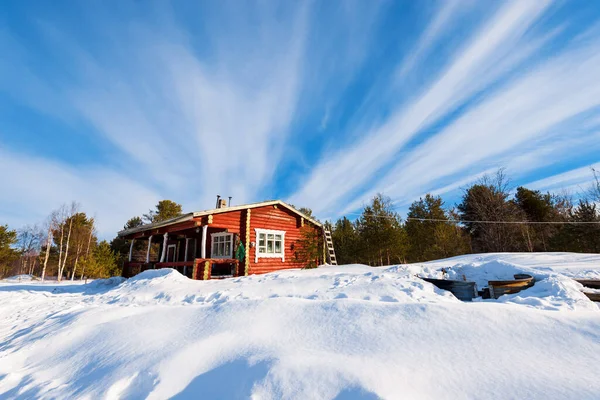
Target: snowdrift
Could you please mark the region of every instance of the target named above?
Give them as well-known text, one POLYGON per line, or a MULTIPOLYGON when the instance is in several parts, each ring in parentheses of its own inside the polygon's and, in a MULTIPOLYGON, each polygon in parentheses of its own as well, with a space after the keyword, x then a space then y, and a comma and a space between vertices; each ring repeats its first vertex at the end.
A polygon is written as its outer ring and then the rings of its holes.
POLYGON ((296 270, 217 281, 192 281, 170 269, 147 271, 128 280, 117 278, 70 286, 1 283, 0 293, 0 398, 163 398, 350 399, 399 398, 422 399, 455 398, 553 398, 594 399, 600 391, 595 368, 600 350, 600 308, 581 293, 581 286, 571 277, 600 277, 600 255, 552 254, 473 255, 420 264, 372 268, 360 265, 328 266, 308 271, 296 270), (481 285, 491 279, 510 279, 515 272, 535 275, 536 285, 517 294, 465 303, 416 276, 443 277, 442 267, 449 278, 465 276, 481 285))
POLYGON ((38 280, 38 278, 34 277, 34 276, 26 274, 21 274, 23 275, 18 275, 6 278, 1 281, 12 283, 25 282, 29 282, 38 280))

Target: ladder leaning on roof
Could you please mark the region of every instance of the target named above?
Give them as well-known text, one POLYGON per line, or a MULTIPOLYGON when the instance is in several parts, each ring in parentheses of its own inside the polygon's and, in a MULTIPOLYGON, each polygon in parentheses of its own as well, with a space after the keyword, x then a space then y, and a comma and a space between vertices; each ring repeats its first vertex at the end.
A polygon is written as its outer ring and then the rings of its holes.
POLYGON ((324 229, 324 236, 326 248, 327 258, 328 263, 331 265, 338 265, 337 262, 334 248, 331 233, 328 229, 324 229))

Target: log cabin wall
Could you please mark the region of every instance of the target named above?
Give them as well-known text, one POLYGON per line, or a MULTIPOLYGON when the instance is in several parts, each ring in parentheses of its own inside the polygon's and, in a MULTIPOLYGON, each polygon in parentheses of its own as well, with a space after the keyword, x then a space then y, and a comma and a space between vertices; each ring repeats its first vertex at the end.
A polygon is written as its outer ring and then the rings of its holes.
MULTIPOLYGON (((294 251, 292 247, 296 247, 296 242, 302 237, 301 233, 302 225, 300 216, 284 207, 264 206, 266 207, 253 208, 251 212, 250 225, 250 241, 256 244, 245 252, 249 258, 249 274, 261 274, 284 269, 297 268, 301 268, 305 265, 294 261, 294 251), (256 263, 256 253, 258 249, 258 240, 255 228, 272 230, 285 231, 284 248, 284 261, 279 258, 259 258, 256 263)), ((322 228, 314 227, 315 231, 320 234, 322 228)), ((307 228, 314 225, 305 222, 307 228)))
MULTIPOLYGON (((225 229, 228 233, 232 233, 239 237, 243 223, 243 211, 239 211, 237 211, 215 214, 213 215, 212 222, 208 227, 207 246, 206 251, 207 257, 210 257, 212 248, 211 235, 213 233, 223 232, 225 229)), ((235 257, 235 249, 233 249, 232 257, 235 257)))
MULTIPOLYGON (((157 247, 162 247, 162 233, 169 232, 168 245, 177 244, 177 261, 182 262, 185 257, 185 238, 196 238, 195 255, 192 249, 189 262, 193 262, 193 275, 195 279, 210 279, 210 271, 206 267, 206 261, 200 261, 201 256, 202 236, 203 226, 207 226, 206 245, 206 257, 211 258, 212 248, 211 233, 227 231, 239 237, 244 245, 247 259, 239 263, 236 275, 240 276, 266 273, 286 269, 304 267, 303 263, 294 261, 297 242, 302 236, 302 229, 313 228, 317 236, 322 235, 322 228, 315 226, 284 206, 276 204, 237 210, 219 212, 209 215, 199 216, 190 221, 133 234, 129 237, 141 237, 151 234, 156 236, 153 240, 157 247), (283 247, 284 253, 284 261, 280 258, 256 258, 259 243, 255 228, 285 232, 283 247)), ((162 252, 161 248, 151 262, 157 262, 162 252)), ((235 258, 235 246, 231 258, 235 258)), ((143 247, 147 249, 147 241, 143 247)), ((145 250, 143 256, 145 262, 145 250)))

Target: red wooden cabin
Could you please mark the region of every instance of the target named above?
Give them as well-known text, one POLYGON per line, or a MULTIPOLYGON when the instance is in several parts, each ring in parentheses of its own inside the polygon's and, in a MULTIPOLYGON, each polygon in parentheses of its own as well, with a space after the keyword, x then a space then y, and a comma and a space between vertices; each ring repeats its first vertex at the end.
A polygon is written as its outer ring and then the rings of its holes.
MULTIPOLYGON (((322 224, 300 212, 293 207, 279 200, 229 207, 223 205, 219 208, 205 211, 189 213, 166 221, 141 226, 119 232, 118 236, 131 241, 129 259, 123 266, 123 276, 130 277, 144 270, 167 267, 176 269, 183 274, 193 279, 202 279, 221 278, 259 274, 285 269, 304 267, 303 263, 296 261, 295 253, 299 250, 297 241, 302 237, 303 230, 314 230, 316 237, 321 237, 323 233, 322 224), (236 256, 236 243, 238 239, 243 245, 246 255, 239 260, 236 256), (145 252, 135 251, 139 259, 134 259, 134 243, 146 242, 145 252), (159 243, 160 247, 158 254, 152 251, 159 243)), ((325 263, 325 249, 317 263, 325 263)))

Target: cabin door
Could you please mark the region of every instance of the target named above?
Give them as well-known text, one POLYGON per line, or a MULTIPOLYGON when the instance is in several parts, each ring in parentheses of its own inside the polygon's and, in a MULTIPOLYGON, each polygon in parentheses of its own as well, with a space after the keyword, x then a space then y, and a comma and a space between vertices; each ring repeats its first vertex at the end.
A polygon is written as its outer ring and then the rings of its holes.
POLYGON ((176 247, 178 247, 174 244, 170 245, 169 244, 167 251, 167 262, 176 262, 176 247))

